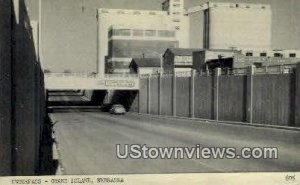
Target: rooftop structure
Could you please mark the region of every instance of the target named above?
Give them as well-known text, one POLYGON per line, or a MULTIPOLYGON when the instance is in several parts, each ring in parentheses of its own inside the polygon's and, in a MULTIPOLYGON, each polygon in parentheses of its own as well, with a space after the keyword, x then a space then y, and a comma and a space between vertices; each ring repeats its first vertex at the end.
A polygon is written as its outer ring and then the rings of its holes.
POLYGON ((131 73, 142 75, 140 74, 157 74, 160 72, 161 66, 161 59, 159 58, 134 58, 130 64, 129 66, 131 73))
POLYGON ((193 52, 198 51, 201 49, 191 48, 188 49, 184 48, 168 48, 165 52, 163 56, 163 68, 165 73, 185 72, 189 72, 192 70, 193 64, 193 52))

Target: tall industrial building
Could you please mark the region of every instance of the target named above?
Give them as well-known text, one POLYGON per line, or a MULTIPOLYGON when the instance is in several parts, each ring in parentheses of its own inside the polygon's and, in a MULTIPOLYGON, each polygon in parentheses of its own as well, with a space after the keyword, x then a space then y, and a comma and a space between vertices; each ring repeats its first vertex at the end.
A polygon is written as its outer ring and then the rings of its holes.
POLYGON ((176 37, 179 42, 179 47, 182 48, 188 48, 190 47, 189 38, 189 31, 190 27, 188 14, 187 16, 185 13, 186 11, 184 7, 184 0, 165 0, 162 4, 162 10, 167 12, 168 13, 169 25, 173 27, 176 31, 176 37))
MULTIPOLYGON (((171 31, 174 30, 176 39, 179 42, 178 47, 185 48, 189 48, 189 36, 188 32, 189 28, 188 16, 183 13, 185 12, 184 5, 184 0, 166 0, 162 5, 162 11, 154 11, 136 10, 114 9, 98 9, 98 49, 97 47, 98 55, 98 74, 101 76, 105 74, 105 62, 108 57, 108 44, 109 38, 108 33, 111 26, 122 26, 131 29, 140 29, 145 30, 146 27, 150 28, 153 27, 155 31, 162 30, 167 30, 171 31)), ((148 39, 154 40, 157 37, 153 37, 148 39)))
POLYGON ((227 49, 250 50, 254 49, 257 50, 271 50, 271 37, 272 17, 272 13, 270 5, 258 4, 245 4, 241 3, 237 4, 231 3, 210 3, 191 8, 187 12, 190 18, 190 45, 193 47, 197 47, 209 49, 227 49))
POLYGON ((134 28, 141 27, 139 28, 148 27, 162 27, 167 28, 168 26, 167 12, 161 11, 151 11, 135 10, 113 9, 99 9, 98 12, 98 70, 98 74, 101 76, 105 74, 105 61, 108 56, 108 45, 109 37, 108 33, 111 26, 121 26, 129 28, 134 28))

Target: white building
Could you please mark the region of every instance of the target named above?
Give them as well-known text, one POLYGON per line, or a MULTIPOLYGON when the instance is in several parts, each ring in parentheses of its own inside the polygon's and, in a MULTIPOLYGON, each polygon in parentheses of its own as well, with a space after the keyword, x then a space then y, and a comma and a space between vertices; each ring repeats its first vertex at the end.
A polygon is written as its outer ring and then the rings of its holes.
POLYGON ((112 9, 98 9, 98 73, 100 76, 105 74, 105 58, 108 54, 108 36, 109 28, 113 25, 118 25, 126 27, 168 27, 167 12, 161 11, 150 11, 134 10, 112 9))
POLYGON ((189 38, 189 32, 190 26, 189 19, 188 15, 185 14, 186 11, 184 7, 184 0, 165 0, 162 4, 162 10, 168 12, 169 25, 173 27, 176 31, 176 37, 179 42, 179 47, 182 48, 188 48, 190 47, 189 38))
POLYGON ((136 28, 151 27, 162 29, 172 30, 176 31, 176 38, 179 42, 179 47, 185 48, 189 48, 189 36, 188 32, 189 28, 189 20, 188 16, 184 15, 184 0, 166 0, 162 6, 163 11, 154 11, 136 10, 114 9, 98 9, 98 69, 99 76, 104 75, 105 71, 105 59, 108 54, 108 31, 111 26, 120 26, 136 28))
POLYGON ((210 3, 188 9, 186 13, 190 18, 190 35, 191 47, 202 47, 208 49, 226 49, 249 50, 253 49, 262 50, 271 50, 271 37, 272 17, 272 13, 270 5, 258 4, 245 4, 241 3, 237 4, 231 3, 210 3))

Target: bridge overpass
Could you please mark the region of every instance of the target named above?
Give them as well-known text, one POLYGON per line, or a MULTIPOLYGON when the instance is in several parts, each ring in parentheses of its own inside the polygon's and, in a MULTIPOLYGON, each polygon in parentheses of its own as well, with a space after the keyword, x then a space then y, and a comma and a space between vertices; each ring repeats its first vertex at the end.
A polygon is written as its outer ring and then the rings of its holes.
POLYGON ((45 88, 48 90, 71 90, 75 89, 96 90, 139 90, 139 79, 138 75, 126 74, 108 74, 103 77, 99 77, 97 74, 75 73, 45 73, 45 88))

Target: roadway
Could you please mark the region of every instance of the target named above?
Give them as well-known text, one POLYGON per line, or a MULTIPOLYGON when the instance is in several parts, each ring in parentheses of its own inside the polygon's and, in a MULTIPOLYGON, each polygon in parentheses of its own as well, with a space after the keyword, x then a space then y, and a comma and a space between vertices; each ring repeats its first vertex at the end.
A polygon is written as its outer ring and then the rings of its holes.
POLYGON ((64 169, 64 174, 70 175, 89 174, 109 174, 152 173, 215 172, 255 172, 300 171, 300 166, 299 131, 282 130, 269 128, 261 128, 226 124, 214 123, 168 118, 161 118, 130 113, 123 116, 111 115, 108 113, 97 111, 92 112, 90 111, 86 112, 79 109, 73 109, 66 112, 58 112, 49 114, 56 123, 54 128, 58 151, 62 169, 64 169), (184 146, 191 147, 197 144, 208 147, 235 147, 238 149, 245 147, 278 147, 279 153, 279 159, 258 160, 252 159, 179 159, 166 160, 160 159, 118 159, 116 156, 116 144, 144 144, 155 147, 164 146, 174 147, 175 146, 184 146))

